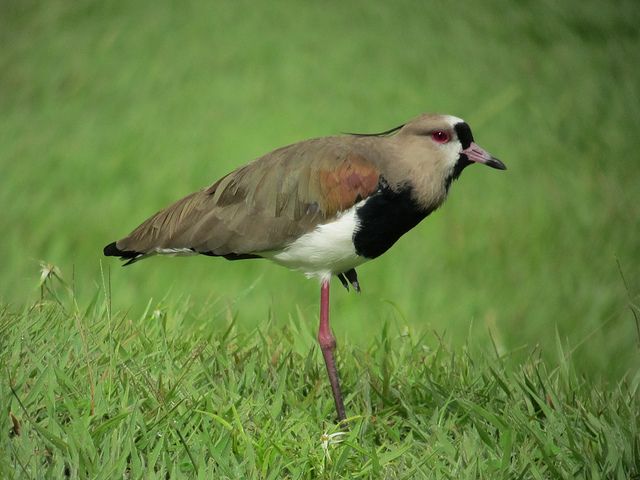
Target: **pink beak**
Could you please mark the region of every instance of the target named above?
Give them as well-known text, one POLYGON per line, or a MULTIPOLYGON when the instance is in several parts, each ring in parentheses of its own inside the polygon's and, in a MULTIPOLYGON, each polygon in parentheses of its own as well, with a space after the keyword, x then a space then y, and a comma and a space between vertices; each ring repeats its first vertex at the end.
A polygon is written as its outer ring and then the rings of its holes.
POLYGON ((468 159, 468 160, 472 162, 484 164, 490 167, 501 170, 506 170, 507 167, 498 159, 494 157, 481 147, 474 142, 472 142, 468 148, 464 149, 461 153, 465 155, 468 159))

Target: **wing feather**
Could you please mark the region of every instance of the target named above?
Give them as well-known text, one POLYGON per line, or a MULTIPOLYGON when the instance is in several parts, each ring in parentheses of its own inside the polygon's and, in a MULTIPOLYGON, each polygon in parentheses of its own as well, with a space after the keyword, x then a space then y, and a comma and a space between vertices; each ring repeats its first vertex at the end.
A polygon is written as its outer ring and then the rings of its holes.
POLYGON ((381 174, 375 163, 364 154, 330 138, 302 142, 272 152, 228 174, 207 188, 189 195, 151 217, 137 228, 127 237, 117 242, 117 249, 147 254, 163 249, 189 249, 211 255, 243 255, 281 249, 301 235, 310 231, 320 224, 329 222, 340 212, 348 209, 377 190, 381 174))

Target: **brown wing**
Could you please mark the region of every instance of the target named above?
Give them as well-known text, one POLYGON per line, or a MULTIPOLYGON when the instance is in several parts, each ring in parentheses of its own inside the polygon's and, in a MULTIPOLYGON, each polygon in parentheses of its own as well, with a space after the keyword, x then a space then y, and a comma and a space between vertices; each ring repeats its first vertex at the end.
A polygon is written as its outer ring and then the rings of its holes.
POLYGON ((227 175, 204 190, 191 194, 153 216, 116 244, 118 250, 141 254, 150 253, 157 249, 192 249, 197 252, 215 255, 243 256, 263 251, 278 250, 316 226, 330 221, 339 212, 347 209, 376 191, 380 175, 378 168, 361 153, 344 142, 344 138, 331 137, 303 142, 279 149, 227 175))

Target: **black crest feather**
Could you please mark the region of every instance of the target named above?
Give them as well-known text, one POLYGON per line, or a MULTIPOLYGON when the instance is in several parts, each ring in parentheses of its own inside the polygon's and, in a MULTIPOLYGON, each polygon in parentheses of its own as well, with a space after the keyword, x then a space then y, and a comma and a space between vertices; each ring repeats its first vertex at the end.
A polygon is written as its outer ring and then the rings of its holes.
POLYGON ((357 133, 345 132, 345 134, 350 135, 363 137, 378 136, 386 136, 395 133, 403 127, 405 126, 405 124, 401 124, 403 125, 400 125, 385 131, 377 133, 357 133))

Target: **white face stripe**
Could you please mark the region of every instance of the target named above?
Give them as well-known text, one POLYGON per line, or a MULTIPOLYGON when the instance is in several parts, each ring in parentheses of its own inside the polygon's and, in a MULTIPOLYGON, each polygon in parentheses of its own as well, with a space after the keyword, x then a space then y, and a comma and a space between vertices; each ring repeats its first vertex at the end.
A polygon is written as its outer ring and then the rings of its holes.
POLYGON ((456 138, 444 145, 442 145, 443 150, 446 151, 446 163, 452 170, 457 163, 459 158, 462 151, 462 145, 460 141, 456 138))
POLYGON ((466 123, 463 119, 453 116, 449 115, 445 116, 445 117, 452 127, 459 123, 466 123))
POLYGON ((334 221, 317 226, 314 230, 298 238, 284 249, 280 251, 268 252, 259 252, 260 255, 286 267, 303 272, 308 277, 317 277, 322 281, 327 280, 334 274, 341 273, 364 263, 367 259, 357 255, 353 241, 353 236, 358 226, 358 220, 355 211, 367 201, 363 200, 356 205, 340 214, 334 221))
MULTIPOLYGON (((457 162, 459 157, 462 150, 462 145, 458 138, 454 141, 450 142, 444 146, 448 152, 447 157, 449 160, 449 164, 452 169, 457 162)), ((450 124, 452 128, 457 124, 462 123, 466 123, 463 119, 450 115, 444 116, 450 124)))

